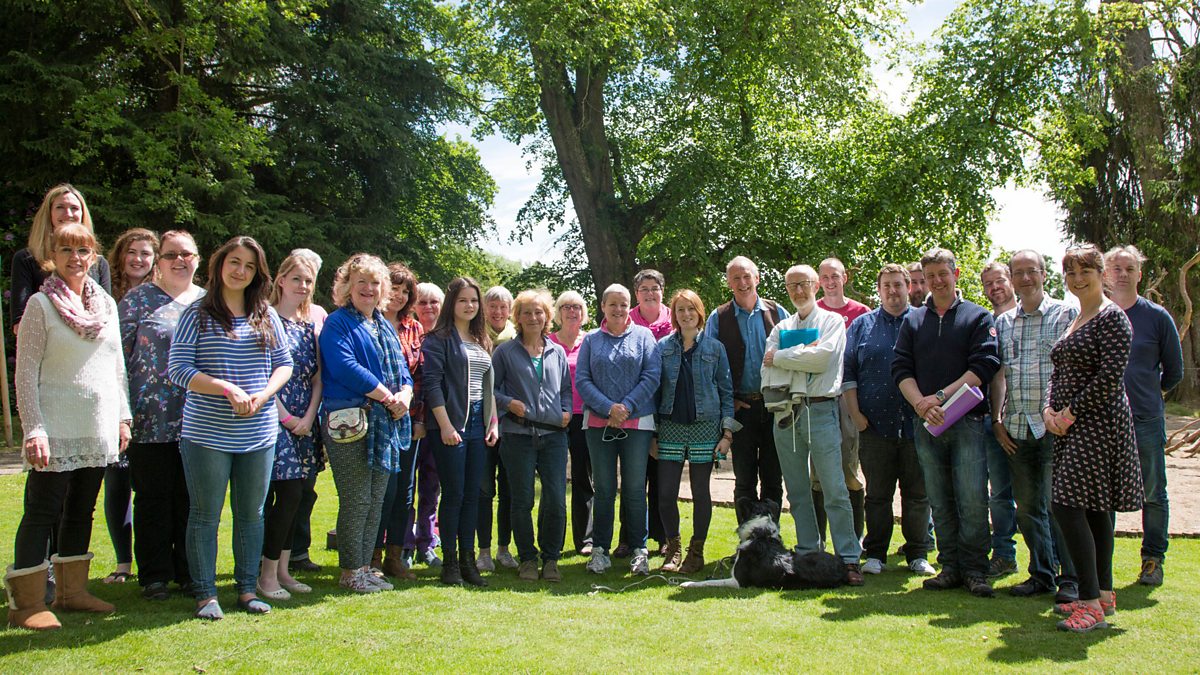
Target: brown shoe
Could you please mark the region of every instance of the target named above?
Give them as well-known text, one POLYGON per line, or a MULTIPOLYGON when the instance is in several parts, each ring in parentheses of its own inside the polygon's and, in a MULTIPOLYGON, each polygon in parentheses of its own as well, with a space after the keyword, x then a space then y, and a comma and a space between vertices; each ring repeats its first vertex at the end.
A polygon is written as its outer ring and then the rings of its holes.
POLYGON ((47 609, 44 598, 49 567, 49 563, 44 561, 41 565, 29 568, 17 569, 8 566, 4 579, 8 597, 8 626, 41 631, 60 629, 61 625, 54 613, 47 609))
POLYGON ((681 539, 677 536, 668 538, 663 553, 664 560, 659 571, 668 572, 679 572, 682 562, 681 539))
POLYGON ((518 578, 524 581, 537 581, 539 577, 537 564, 537 560, 529 560, 520 562, 518 569, 518 578))
POLYGON ((383 560, 384 548, 374 548, 369 567, 372 570, 378 570, 382 571, 383 567, 383 560))
POLYGON ((91 595, 87 590, 87 586, 90 564, 94 554, 89 552, 81 555, 64 557, 55 555, 50 559, 54 565, 56 581, 55 599, 52 605, 55 609, 108 613, 115 611, 114 606, 91 595))
POLYGON ((541 576, 544 581, 557 583, 562 581, 562 577, 557 564, 557 561, 552 560, 544 561, 541 576))
POLYGON ((705 539, 700 539, 692 538, 689 544, 686 556, 683 561, 679 569, 680 573, 685 574, 694 574, 701 571, 704 567, 705 563, 703 555, 705 542, 705 539))
POLYGON ((382 570, 386 576, 409 581, 417 579, 416 575, 403 564, 403 548, 398 545, 388 545, 386 548, 386 558, 382 564, 382 570))
POLYGON ((864 586, 864 577, 861 571, 860 565, 857 563, 846 563, 846 576, 845 578, 847 585, 854 586, 864 586))

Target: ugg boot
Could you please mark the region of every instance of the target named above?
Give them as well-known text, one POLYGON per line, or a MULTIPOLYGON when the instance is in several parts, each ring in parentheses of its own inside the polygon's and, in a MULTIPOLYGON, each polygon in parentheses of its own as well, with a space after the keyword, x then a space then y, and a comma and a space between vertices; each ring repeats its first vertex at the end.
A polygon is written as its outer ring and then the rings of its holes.
POLYGON ((417 576, 402 563, 403 556, 403 546, 388 544, 386 548, 386 559, 384 560, 382 569, 385 575, 387 576, 405 580, 415 580, 417 576))
POLYGON ((689 544, 686 557, 684 559, 679 569, 682 574, 693 574, 702 570, 705 564, 703 555, 705 543, 705 539, 699 538, 692 538, 689 544))
POLYGON ((448 585, 461 585, 463 581, 457 557, 457 553, 448 553, 444 552, 444 558, 441 570, 441 583, 448 585))
POLYGON ((377 570, 382 571, 383 565, 383 560, 384 548, 374 548, 369 566, 372 572, 377 570))
POLYGON ((659 571, 668 572, 679 572, 682 561, 682 548, 680 536, 668 537, 666 545, 663 551, 664 560, 659 571))
POLYGON ((55 630, 61 628, 61 624, 53 613, 47 609, 44 599, 49 563, 45 561, 40 565, 30 568, 16 569, 9 565, 4 579, 8 597, 8 626, 33 630, 55 630))
POLYGON ((467 584, 479 587, 485 587, 489 584, 483 579, 476 565, 475 554, 474 550, 464 550, 462 557, 459 563, 459 568, 462 579, 467 584))
POLYGON ((105 613, 115 612, 114 606, 91 595, 87 590, 89 569, 93 554, 89 552, 81 555, 64 557, 57 555, 52 556, 57 581, 55 599, 52 606, 56 609, 105 613))

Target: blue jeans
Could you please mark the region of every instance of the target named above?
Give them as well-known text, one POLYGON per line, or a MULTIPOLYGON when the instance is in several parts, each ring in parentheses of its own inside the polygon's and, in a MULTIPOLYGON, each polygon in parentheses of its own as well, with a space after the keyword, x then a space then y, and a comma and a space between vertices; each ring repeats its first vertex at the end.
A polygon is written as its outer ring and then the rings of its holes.
POLYGON ((238 594, 255 593, 261 554, 263 550, 264 504, 269 487, 274 459, 274 443, 256 451, 235 453, 212 449, 182 438, 180 448, 190 500, 186 546, 190 574, 197 600, 216 596, 216 568, 218 528, 228 485, 233 522, 234 579, 238 594))
MULTIPOLYGON (((621 502, 629 538, 626 543, 635 549, 646 548, 648 524, 646 474, 652 432, 647 430, 625 429, 626 439, 603 441, 606 430, 601 428, 587 428, 586 435, 592 469, 594 488, 593 521, 593 545, 610 552, 613 537, 618 458, 620 466, 621 502)), ((616 432, 609 430, 610 435, 616 432)))
POLYGON ((1053 589, 1062 581, 1078 581, 1060 531, 1050 509, 1053 459, 1053 436, 1047 432, 1040 440, 1032 437, 1020 440, 1014 439, 1017 448, 1015 453, 1007 456, 1012 478, 1012 487, 1016 502, 1016 521, 1030 554, 1028 569, 1030 577, 1048 589, 1053 589))
POLYGON ((1016 560, 1016 544, 1017 520, 1013 480, 1007 455, 992 432, 992 417, 985 414, 983 424, 987 454, 987 465, 989 488, 989 511, 992 530, 991 547, 993 557, 1008 560, 1016 560))
POLYGON ((989 534, 988 507, 988 478, 983 418, 966 416, 938 437, 932 436, 921 423, 916 425, 916 446, 932 511, 939 562, 944 570, 964 575, 986 577, 988 565, 989 534))
POLYGON ((1134 423, 1145 494, 1142 514, 1144 535, 1141 551, 1142 557, 1164 559, 1168 548, 1169 507, 1165 458, 1165 420, 1163 416, 1134 416, 1134 423))
POLYGON ((429 443, 435 459, 441 483, 442 495, 438 510, 438 520, 443 553, 449 563, 458 560, 460 550, 468 557, 473 557, 478 514, 478 503, 486 460, 485 430, 481 402, 472 402, 461 442, 453 447, 442 443, 439 432, 432 429, 423 441, 429 443))
POLYGON ((842 444, 837 402, 833 401, 793 407, 793 423, 782 430, 777 423, 772 425, 775 444, 797 537, 796 550, 803 554, 821 549, 821 534, 818 530, 809 469, 810 458, 822 487, 822 495, 835 553, 847 563, 858 563, 863 550, 854 529, 853 514, 842 466, 842 444))
POLYGON ((567 432, 550 432, 539 437, 514 433, 505 435, 500 449, 501 459, 505 467, 511 496, 511 518, 512 532, 521 562, 537 560, 539 547, 542 561, 555 561, 560 558, 565 536, 566 520, 566 470, 568 450, 567 432), (535 499, 535 471, 541 482, 541 498, 538 511, 537 547, 534 540, 534 528, 531 514, 535 499))

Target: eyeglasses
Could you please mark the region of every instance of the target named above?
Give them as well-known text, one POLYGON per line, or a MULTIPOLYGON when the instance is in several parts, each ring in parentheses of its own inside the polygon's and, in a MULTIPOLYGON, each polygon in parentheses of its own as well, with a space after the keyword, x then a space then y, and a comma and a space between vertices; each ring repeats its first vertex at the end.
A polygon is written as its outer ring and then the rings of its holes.
POLYGON ((602 441, 607 442, 626 439, 628 435, 626 430, 622 428, 617 428, 616 433, 610 434, 612 427, 605 427, 602 433, 602 441))
POLYGON ((180 258, 186 262, 197 255, 197 253, 190 251, 184 251, 176 252, 172 251, 159 255, 162 260, 173 261, 180 258))
POLYGON ((664 289, 660 286, 653 286, 651 287, 639 287, 637 290, 638 293, 661 293, 664 289))
POLYGON ((785 283, 785 287, 789 290, 797 289, 801 288, 805 289, 809 289, 814 286, 814 282, 810 281, 803 281, 799 282, 789 282, 785 283))
POLYGON ((81 258, 85 258, 89 256, 93 253, 93 249, 89 247, 74 247, 64 246, 58 248, 57 252, 68 257, 75 255, 81 258))

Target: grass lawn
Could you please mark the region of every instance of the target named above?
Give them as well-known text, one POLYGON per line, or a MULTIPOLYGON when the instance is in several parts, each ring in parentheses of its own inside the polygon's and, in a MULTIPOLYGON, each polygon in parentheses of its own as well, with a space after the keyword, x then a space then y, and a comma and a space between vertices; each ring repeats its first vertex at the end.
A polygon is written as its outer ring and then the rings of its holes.
MULTIPOLYGON (((214 624, 191 619, 192 599, 177 597, 156 604, 141 600, 136 582, 106 587, 98 580, 112 568, 112 552, 99 510, 93 538, 92 591, 119 607, 111 617, 61 612, 63 630, 43 635, 0 627, 0 672, 159 671, 176 672, 380 672, 646 671, 653 672, 798 672, 803 671, 918 672, 1028 670, 1195 672, 1200 661, 1200 633, 1186 616, 1200 590, 1200 541, 1183 539, 1172 542, 1166 587, 1150 590, 1132 583, 1138 568, 1138 541, 1119 539, 1116 560, 1118 611, 1112 629, 1080 636, 1055 631, 1048 599, 1014 599, 1002 591, 1022 578, 1015 575, 1001 581, 997 599, 976 599, 961 591, 921 591, 919 578, 894 565, 861 588, 824 592, 783 592, 721 589, 684 592, 655 578, 621 593, 591 594, 593 582, 620 588, 632 581, 620 560, 602 579, 585 573, 581 556, 564 560, 564 583, 553 585, 521 583, 507 570, 491 575, 489 589, 443 588, 433 572, 420 568, 418 583, 370 596, 352 596, 336 588, 333 552, 313 551, 326 571, 306 578, 316 592, 276 605, 273 614, 256 618, 235 611, 227 513, 223 523, 219 583, 226 620, 214 624)), ((24 478, 0 476, 0 542, 9 547, 19 518, 24 478)), ((717 509, 708 549, 714 556, 732 551, 734 519, 731 509, 717 509)), ((335 491, 327 471, 320 484, 313 531, 323 533, 335 522, 335 491)))

